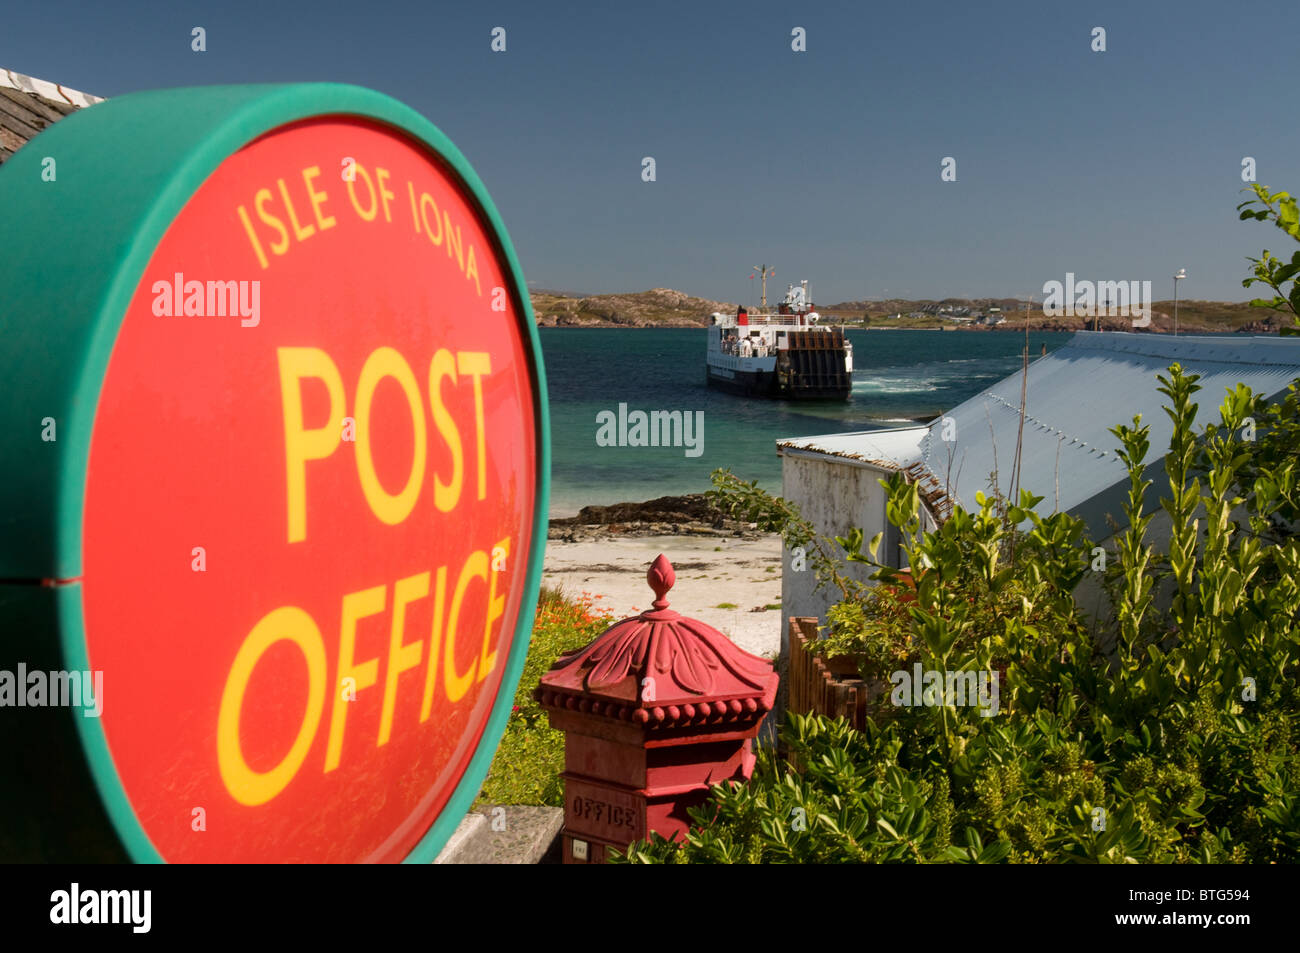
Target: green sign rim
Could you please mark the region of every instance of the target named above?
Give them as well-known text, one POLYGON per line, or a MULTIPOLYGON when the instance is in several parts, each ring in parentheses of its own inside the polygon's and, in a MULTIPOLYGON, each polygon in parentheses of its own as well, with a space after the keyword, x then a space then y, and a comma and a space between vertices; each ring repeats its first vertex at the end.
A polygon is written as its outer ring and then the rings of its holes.
MULTIPOLYGON (((184 206, 222 162, 262 135, 298 121, 324 117, 357 118, 382 123, 425 150, 453 174, 480 215, 505 267, 530 370, 536 440, 535 508, 522 601, 498 693, 467 767, 438 818, 402 862, 428 863, 434 860, 477 796, 505 730, 528 649, 540 586, 547 533, 550 489, 549 415, 542 350, 524 275, 502 219, 468 160, 438 128, 411 108, 384 94, 348 84, 304 84, 195 87, 128 94, 76 112, 44 131, 0 166, 0 207, 27 232, 15 255, 0 256, 0 294, 29 320, 25 328, 12 316, 1 321, 11 346, 0 350, 0 380, 23 383, 7 393, 13 420, 26 420, 25 412, 57 417, 59 436, 41 461, 19 452, 20 427, 0 428, 0 481, 18 503, 18 526, 0 545, 0 579, 59 585, 54 619, 67 669, 86 670, 88 659, 80 584, 82 521, 90 439, 99 397, 107 366, 128 306, 159 243, 184 206), (47 184, 42 178, 43 159, 55 156, 61 178, 47 184)), ((101 799, 129 856, 137 862, 165 863, 136 816, 119 777, 99 718, 73 717, 101 799)))

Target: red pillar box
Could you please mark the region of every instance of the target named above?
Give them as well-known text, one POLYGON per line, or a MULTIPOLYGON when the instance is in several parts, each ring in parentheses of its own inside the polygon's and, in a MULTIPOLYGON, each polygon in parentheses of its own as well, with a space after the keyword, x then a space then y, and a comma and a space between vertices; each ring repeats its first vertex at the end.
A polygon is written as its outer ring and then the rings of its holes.
POLYGON ((775 699, 779 679, 770 662, 742 650, 714 628, 670 610, 665 596, 676 580, 671 563, 660 554, 646 575, 656 597, 652 609, 616 623, 586 648, 558 660, 541 681, 535 694, 555 728, 566 732, 564 863, 603 863, 609 846, 621 849, 655 831, 669 837, 684 833, 689 825, 688 808, 706 801, 710 786, 729 780, 748 780, 754 767, 753 739, 775 699))

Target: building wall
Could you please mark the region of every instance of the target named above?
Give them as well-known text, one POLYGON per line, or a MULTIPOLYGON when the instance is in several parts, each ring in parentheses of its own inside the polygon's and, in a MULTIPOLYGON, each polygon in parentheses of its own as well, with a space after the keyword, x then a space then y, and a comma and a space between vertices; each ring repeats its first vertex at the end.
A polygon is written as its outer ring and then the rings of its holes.
MULTIPOLYGON (((819 533, 827 537, 844 536, 853 528, 860 528, 868 542, 876 533, 887 530, 885 515, 886 490, 877 482, 888 475, 883 469, 855 464, 849 461, 833 462, 823 458, 784 453, 782 462, 783 496, 797 506, 802 515, 811 522, 819 533)), ((839 591, 830 586, 816 591, 816 578, 810 563, 802 572, 792 569, 794 555, 787 549, 783 554, 782 579, 783 616, 815 616, 825 622, 827 609, 840 600, 839 591)), ((897 563, 896 534, 888 532, 878 555, 883 561, 897 563)), ((845 562, 842 570, 847 576, 867 582, 873 570, 869 565, 845 562)), ((788 631, 782 630, 782 657, 787 652, 788 631)))
MULTIPOLYGON (((849 460, 784 453, 783 458, 783 494, 824 537, 844 536, 856 526, 868 541, 878 532, 886 532, 877 558, 897 566, 906 565, 898 549, 898 532, 889 526, 885 515, 886 493, 878 481, 889 476, 885 470, 849 460)), ((833 588, 816 589, 816 579, 811 567, 794 572, 792 552, 783 552, 782 585, 783 616, 812 616, 825 623, 828 609, 840 599, 839 591, 833 588)), ((1097 632, 1111 629, 1111 609, 1096 574, 1087 573, 1075 592, 1076 603, 1092 620, 1097 632)), ((1166 552, 1170 535, 1169 515, 1159 507, 1160 490, 1169 491, 1156 480, 1144 503, 1153 518, 1147 533, 1147 543, 1159 554, 1166 552)), ((1094 542, 1107 550, 1107 562, 1115 560, 1115 538, 1108 520, 1093 520, 1093 533, 1102 537, 1094 542)), ((865 564, 841 563, 842 573, 868 583, 873 569, 865 564)), ((1123 523, 1119 495, 1102 504, 1108 515, 1123 523)), ((1114 644, 1109 634, 1102 639, 1102 651, 1113 658, 1114 644)), ((788 632, 782 628, 782 658, 788 649, 788 632)), ((1156 593, 1159 604, 1168 606, 1169 592, 1156 593)), ((1162 468, 1158 473, 1148 472, 1147 477, 1163 476, 1162 468)))
MULTIPOLYGON (((1100 634, 1099 643, 1104 655, 1113 661, 1116 653, 1116 628, 1113 608, 1101 584, 1100 573, 1087 572, 1074 591, 1075 604, 1088 616, 1094 634, 1100 634)), ((1153 549, 1156 561, 1167 558, 1172 532, 1172 522, 1168 512, 1162 509, 1153 510, 1149 508, 1145 511, 1152 516, 1145 538, 1145 544, 1153 549)), ((1167 612, 1177 587, 1166 578, 1154 593, 1156 607, 1167 612)), ((1117 559, 1117 534, 1113 534, 1093 543, 1105 549, 1108 565, 1117 559)), ((1204 536, 1204 509, 1199 509, 1195 518, 1202 522, 1198 539, 1198 549, 1203 552, 1204 536)), ((1233 512, 1233 518, 1244 523, 1246 516, 1243 507, 1233 512)), ((1168 486, 1161 488, 1168 494, 1168 486)))

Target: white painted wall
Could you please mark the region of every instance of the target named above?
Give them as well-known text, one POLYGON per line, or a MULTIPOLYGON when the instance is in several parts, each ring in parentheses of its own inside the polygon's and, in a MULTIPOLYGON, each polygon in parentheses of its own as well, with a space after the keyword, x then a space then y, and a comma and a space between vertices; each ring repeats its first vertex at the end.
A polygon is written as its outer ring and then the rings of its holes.
MULTIPOLYGON (((831 538, 846 535, 854 527, 862 529, 866 540, 886 529, 885 508, 886 492, 878 483, 889 474, 882 469, 845 460, 833 462, 825 458, 782 453, 783 497, 798 507, 801 514, 813 524, 818 533, 831 538)), ((815 616, 825 622, 827 609, 842 598, 837 590, 830 586, 815 592, 816 580, 811 564, 802 572, 792 571, 792 554, 788 549, 783 552, 782 583, 782 616, 815 616)), ((873 570, 869 565, 844 563, 845 575, 867 582, 873 570)), ((782 657, 788 650, 788 629, 782 628, 782 657)), ((879 557, 889 562, 882 544, 879 557)))
MULTIPOLYGON (((906 565, 896 548, 897 532, 890 529, 885 515, 886 493, 878 481, 889 476, 885 469, 843 458, 797 454, 787 451, 782 453, 783 496, 796 505, 803 516, 811 521, 819 534, 829 537, 844 536, 853 528, 861 528, 867 541, 878 532, 886 532, 878 557, 895 565, 906 565), (895 543, 893 555, 888 552, 890 541, 895 543)), ((816 589, 816 579, 810 567, 799 573, 792 570, 792 552, 784 550, 782 572, 782 616, 787 619, 791 616, 813 616, 825 623, 827 610, 841 599, 838 590, 831 588, 816 589)), ((1095 627, 1106 628, 1112 611, 1095 575, 1088 573, 1075 591, 1076 603, 1090 616, 1095 627)), ((1156 510, 1146 538, 1158 553, 1167 550, 1170 533, 1169 516, 1162 510, 1156 510)), ((867 583, 873 570, 869 565, 843 563, 843 571, 847 575, 867 583)), ((1107 560, 1114 559, 1115 541, 1112 535, 1096 542, 1107 550, 1107 560)), ((788 650, 788 629, 783 624, 781 650, 784 659, 788 650)), ((1104 639, 1102 649, 1110 657, 1115 650, 1112 639, 1104 639)))

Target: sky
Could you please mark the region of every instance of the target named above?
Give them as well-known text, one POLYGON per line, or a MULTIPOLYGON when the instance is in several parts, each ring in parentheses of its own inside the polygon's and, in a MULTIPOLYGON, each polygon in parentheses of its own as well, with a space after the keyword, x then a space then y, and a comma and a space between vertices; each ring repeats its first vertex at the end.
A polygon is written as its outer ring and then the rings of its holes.
POLYGON ((774 267, 773 287, 808 278, 816 301, 1042 295, 1051 280, 1151 280, 1155 300, 1172 297, 1174 271, 1186 269, 1179 297, 1241 302, 1261 292, 1240 286, 1262 249, 1292 254, 1291 239, 1269 224, 1238 221, 1243 158, 1254 158, 1257 181, 1275 190, 1300 190, 1300 136, 1293 99, 1300 86, 1300 3, 1262 0, 1247 7, 1207 2, 767 3, 406 3, 356 0, 72 3, 7 5, 0 32, 0 66, 108 98, 144 89, 226 83, 339 81, 381 90, 420 111, 452 139, 474 166, 505 221, 530 287, 593 294, 667 287, 719 301, 757 301, 753 266, 774 267), (190 49, 195 26, 206 30, 206 52, 190 49), (945 157, 955 159, 955 181, 940 180, 945 157), (505 29, 505 51, 491 49, 496 27, 505 29), (654 181, 645 181, 645 158, 654 158, 654 181), (1105 51, 1095 51, 1097 27, 1105 30, 1105 51))

